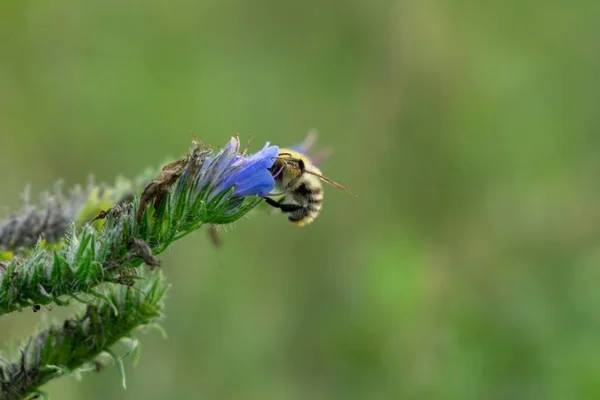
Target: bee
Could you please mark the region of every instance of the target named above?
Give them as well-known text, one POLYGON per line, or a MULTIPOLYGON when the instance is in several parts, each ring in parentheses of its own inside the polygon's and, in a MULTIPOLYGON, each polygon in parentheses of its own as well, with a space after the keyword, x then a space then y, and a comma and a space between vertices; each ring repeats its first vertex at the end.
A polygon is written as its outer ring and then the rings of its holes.
MULTIPOLYGON (((282 148, 270 170, 275 180, 276 186, 283 192, 267 195, 268 196, 282 196, 281 200, 275 200, 270 197, 265 197, 266 204, 279 209, 287 216, 289 221, 299 226, 303 226, 309 224, 315 220, 322 209, 323 195, 323 186, 321 181, 326 182, 337 188, 345 191, 351 194, 350 190, 328 178, 324 176, 309 157, 295 150, 282 148)), ((309 136, 308 140, 313 138, 309 136)))

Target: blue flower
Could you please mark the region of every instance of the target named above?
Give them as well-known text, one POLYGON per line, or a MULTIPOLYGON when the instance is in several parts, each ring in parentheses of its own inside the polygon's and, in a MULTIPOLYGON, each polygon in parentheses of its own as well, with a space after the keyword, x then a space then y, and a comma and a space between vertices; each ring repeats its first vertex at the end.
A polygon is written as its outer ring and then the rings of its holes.
POLYGON ((267 142, 263 149, 252 155, 248 156, 238 155, 233 163, 226 177, 221 183, 219 187, 223 189, 234 187, 234 196, 247 196, 254 195, 263 196, 271 192, 276 184, 270 170, 279 152, 278 146, 272 146, 267 142))
POLYGON ((240 145, 239 138, 234 137, 215 155, 211 150, 199 151, 196 156, 201 166, 196 175, 196 190, 206 190, 206 200, 209 201, 221 193, 232 188, 234 197, 263 196, 272 191, 275 185, 274 180, 269 169, 273 164, 279 152, 279 148, 268 143, 258 152, 249 156, 239 152, 240 145))

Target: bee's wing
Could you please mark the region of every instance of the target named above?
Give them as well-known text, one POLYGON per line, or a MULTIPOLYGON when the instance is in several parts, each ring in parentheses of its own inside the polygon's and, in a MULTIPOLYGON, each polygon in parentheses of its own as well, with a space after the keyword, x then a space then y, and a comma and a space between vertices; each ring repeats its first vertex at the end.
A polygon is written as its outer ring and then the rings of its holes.
POLYGON ((332 148, 325 148, 325 149, 321 151, 313 156, 309 157, 314 165, 317 166, 325 159, 330 157, 333 152, 332 148))
POLYGON ((314 130, 310 130, 312 131, 309 131, 303 143, 302 144, 303 148, 308 152, 312 147, 316 141, 318 133, 314 130))
POLYGON ((294 150, 307 156, 308 156, 310 150, 316 141, 317 136, 317 132, 313 130, 312 130, 310 131, 309 131, 306 137, 302 142, 298 143, 297 143, 291 147, 294 150))

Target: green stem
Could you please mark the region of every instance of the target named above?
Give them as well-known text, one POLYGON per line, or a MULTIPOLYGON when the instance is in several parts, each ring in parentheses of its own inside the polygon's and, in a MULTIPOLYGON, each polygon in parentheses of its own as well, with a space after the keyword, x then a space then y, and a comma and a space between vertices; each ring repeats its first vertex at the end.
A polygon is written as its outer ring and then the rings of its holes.
POLYGON ((53 326, 31 337, 13 362, 0 366, 0 399, 5 400, 21 399, 30 394, 36 393, 40 386, 51 380, 72 372, 92 361, 103 352, 111 352, 110 347, 121 339, 130 337, 130 332, 138 327, 155 323, 162 316, 164 294, 167 288, 160 273, 156 273, 144 278, 139 287, 109 286, 104 294, 117 309, 117 311, 105 301, 99 300, 94 304, 83 307, 78 316, 67 320, 59 326, 53 326))

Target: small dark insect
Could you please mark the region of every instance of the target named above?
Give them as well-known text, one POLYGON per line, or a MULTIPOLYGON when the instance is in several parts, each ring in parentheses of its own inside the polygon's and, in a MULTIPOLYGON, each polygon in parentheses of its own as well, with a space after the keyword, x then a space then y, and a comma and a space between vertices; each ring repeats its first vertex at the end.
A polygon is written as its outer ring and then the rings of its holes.
POLYGON ((135 269, 128 269, 121 271, 121 273, 117 276, 116 281, 116 282, 122 285, 132 287, 135 283, 135 277, 137 277, 137 273, 135 269))
POLYGON ((135 255, 143 259, 144 263, 151 267, 155 267, 160 266, 160 260, 153 256, 152 250, 148 244, 144 240, 136 238, 132 238, 130 242, 130 246, 134 251, 135 255))
POLYGON ((34 313, 38 312, 41 308, 42 307, 38 304, 36 304, 32 306, 32 309, 34 313))
POLYGON ((95 372, 101 372, 104 368, 105 366, 99 361, 95 360, 94 363, 95 372))
POLYGON ((100 211, 99 214, 90 221, 90 224, 98 220, 104 219, 110 215, 117 217, 120 216, 123 211, 131 207, 131 203, 127 200, 130 195, 129 195, 120 200, 119 202, 109 209, 100 211))
POLYGON ((120 276, 116 278, 116 282, 122 285, 126 286, 131 287, 135 284, 134 280, 126 276, 120 276))
POLYGON ((89 222, 92 223, 98 220, 104 219, 105 218, 110 214, 111 210, 112 209, 107 209, 109 210, 104 210, 100 211, 100 213, 89 222))
POLYGON ((218 233, 218 231, 216 227, 212 225, 208 225, 208 231, 209 237, 212 243, 215 248, 220 248, 223 244, 221 239, 218 233))
POLYGON ((76 320, 71 319, 67 319, 63 324, 63 330, 66 332, 74 332, 78 325, 76 320))

